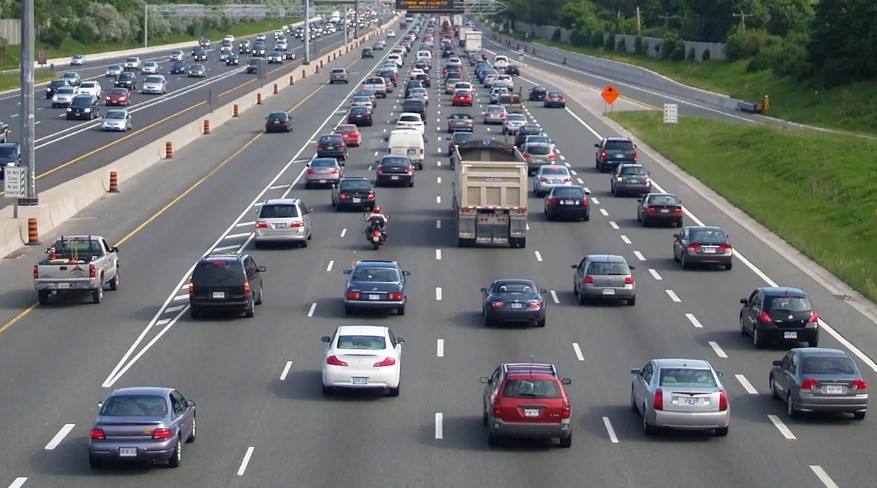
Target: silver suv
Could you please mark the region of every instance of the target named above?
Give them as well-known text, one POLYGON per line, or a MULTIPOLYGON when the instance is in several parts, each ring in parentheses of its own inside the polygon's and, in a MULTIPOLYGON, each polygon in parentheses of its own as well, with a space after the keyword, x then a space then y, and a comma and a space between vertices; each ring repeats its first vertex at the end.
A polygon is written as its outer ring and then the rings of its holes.
POLYGON ((298 243, 303 247, 307 247, 308 243, 312 236, 312 230, 310 216, 312 209, 308 208, 300 198, 286 198, 282 199, 268 199, 257 209, 258 217, 255 223, 255 235, 254 242, 257 249, 267 242, 293 242, 298 243))

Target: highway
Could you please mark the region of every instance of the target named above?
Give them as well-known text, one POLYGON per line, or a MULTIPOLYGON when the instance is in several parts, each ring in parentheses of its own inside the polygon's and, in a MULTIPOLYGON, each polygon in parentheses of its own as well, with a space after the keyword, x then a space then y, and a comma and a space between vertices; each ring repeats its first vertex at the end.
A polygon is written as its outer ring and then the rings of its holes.
MULTIPOLYGON (((289 36, 289 41, 296 53, 296 61, 287 60, 281 65, 265 65, 269 70, 264 81, 254 74, 246 74, 245 67, 250 55, 242 54, 240 66, 227 66, 219 57, 218 40, 208 51, 207 78, 189 78, 185 75, 170 75, 170 50, 159 52, 140 60, 160 62, 160 73, 168 80, 168 93, 164 95, 138 93, 145 75, 136 72, 138 85, 128 109, 133 113, 134 130, 126 133, 100 131, 100 120, 86 121, 66 121, 66 108, 51 108, 51 99, 45 98, 45 87, 35 90, 36 111, 35 115, 37 180, 37 192, 41 191, 101 167, 129 153, 134 149, 201 117, 262 83, 271 90, 271 79, 282 78, 278 83, 288 83, 285 73, 300 75, 294 67, 300 65, 303 59, 304 47, 302 42, 289 36), (215 98, 215 104, 211 104, 211 93, 215 98)), ((0 119, 10 123, 10 140, 18 140, 20 129, 19 117, 20 99, 18 95, 8 95, 0 98, 0 119)), ((112 88, 113 78, 104 76, 107 65, 123 63, 125 57, 97 63, 78 70, 83 80, 94 80, 100 82, 104 95, 112 88)), ((324 52, 343 43, 344 33, 340 31, 316 40, 317 53, 324 52)), ((190 49, 186 49, 184 60, 190 64, 194 64, 190 49)), ((108 107, 101 103, 101 114, 115 107, 108 107)), ((58 76, 72 68, 58 68, 58 76)), ((273 39, 266 42, 269 49, 273 47, 273 39)))
MULTIPOLYGON (((478 88, 480 100, 474 108, 454 108, 437 87, 430 88, 428 157, 412 188, 377 188, 378 203, 391 216, 388 245, 373 252, 364 240, 362 213, 335 213, 327 190, 305 190, 300 180, 317 138, 340 122, 355 84, 330 86, 312 79, 273 99, 265 110, 290 110, 296 121, 293 134, 260 134, 264 114, 254 110, 216 131, 212 143, 194 144, 179 151, 173 164, 147 171, 116 196, 99 201, 57 231, 101 234, 121 246, 123 286, 98 305, 71 302, 31 308, 37 299, 30 285, 30 268, 41 250, 32 248, 0 265, 0 384, 5 400, 0 416, 0 486, 153 486, 163 482, 203 487, 358 486, 440 487, 581 486, 606 487, 800 486, 810 488, 871 486, 870 456, 877 431, 874 421, 822 415, 792 421, 766 391, 770 363, 784 354, 785 348, 756 350, 737 328, 738 299, 771 281, 808 289, 822 318, 867 354, 877 349, 873 327, 816 279, 799 270, 781 250, 770 248, 644 151, 639 154, 659 188, 679 194, 687 207, 686 223, 723 225, 738 251, 733 271, 681 270, 671 259, 672 228, 641 228, 635 221, 636 199, 610 196, 608 175, 594 172, 592 145, 613 130, 576 100, 587 92, 571 94, 567 110, 526 103, 529 118, 544 128, 594 199, 590 222, 546 222, 541 199, 531 198, 526 249, 457 249, 450 206, 452 173, 447 166, 444 117, 458 111, 474 115, 478 136, 499 136, 480 123, 479 103, 486 105, 487 90, 478 88), (183 468, 114 465, 93 471, 86 461, 87 439, 99 402, 112 388, 135 385, 172 385, 198 403, 199 439, 183 449, 183 468), (524 443, 489 449, 481 422, 481 376, 489 375, 500 362, 529 361, 554 362, 562 376, 570 377, 574 443, 570 450, 524 443), (680 432, 646 438, 629 406, 629 371, 655 357, 703 357, 723 372, 733 414, 728 438, 680 432), (404 340, 401 397, 353 394, 325 397, 320 393, 321 336, 351 322, 388 325, 404 340), (252 318, 190 320, 186 311, 187 270, 208 250, 244 251, 265 267, 265 302, 252 318), (412 272, 407 315, 347 317, 343 313, 343 271, 355 259, 393 259, 412 272), (479 289, 499 277, 525 277, 550 290, 546 329, 482 326, 479 289), (639 298, 635 307, 608 305, 578 306, 573 299, 571 266, 588 253, 620 253, 634 266, 639 298), (250 240, 257 203, 281 195, 299 196, 314 209, 314 238, 309 247, 255 250, 250 240)), ((386 149, 381 137, 392 129, 402 92, 398 87, 388 100, 378 100, 375 126, 363 128, 364 144, 350 151, 346 174, 373 177, 373 160, 386 149)), ((347 66, 355 79, 366 77, 381 60, 361 60, 352 52, 330 66, 347 66)), ((868 383, 877 384, 875 369, 856 359, 868 383)), ((823 330, 820 346, 841 347, 837 339, 823 330)), ((515 80, 527 93, 531 73, 515 80)))

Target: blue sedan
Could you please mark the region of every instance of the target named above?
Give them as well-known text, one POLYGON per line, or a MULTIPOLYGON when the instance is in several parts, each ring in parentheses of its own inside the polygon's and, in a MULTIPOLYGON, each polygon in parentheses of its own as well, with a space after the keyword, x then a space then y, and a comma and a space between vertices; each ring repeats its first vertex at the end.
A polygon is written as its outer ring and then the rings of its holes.
POLYGON ((494 281, 489 288, 482 288, 483 300, 482 315, 486 326, 507 322, 523 322, 529 324, 534 324, 538 327, 545 327, 546 321, 544 294, 546 290, 538 287, 534 281, 521 279, 504 279, 494 281))

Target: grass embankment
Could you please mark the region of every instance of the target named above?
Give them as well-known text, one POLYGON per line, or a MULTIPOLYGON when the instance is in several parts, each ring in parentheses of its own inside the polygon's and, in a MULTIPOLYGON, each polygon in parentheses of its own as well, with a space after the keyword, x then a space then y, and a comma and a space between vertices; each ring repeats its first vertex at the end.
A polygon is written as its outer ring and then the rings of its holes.
MULTIPOLYGON (((45 52, 49 59, 71 57, 76 54, 90 54, 130 49, 143 48, 142 40, 138 42, 118 43, 101 43, 86 45, 68 37, 58 48, 37 42, 35 52, 45 52)), ((238 38, 277 29, 284 25, 300 21, 300 17, 284 19, 264 20, 237 23, 226 30, 215 29, 207 31, 203 35, 214 42, 218 42, 227 34, 231 34, 238 38)), ((195 38, 186 34, 179 34, 170 36, 149 38, 149 46, 157 46, 192 41, 194 44, 195 38)), ((20 50, 11 45, 7 50, 0 70, 18 69, 20 61, 20 50)), ((66 63, 61 66, 56 66, 56 73, 49 72, 48 67, 36 69, 35 76, 37 84, 60 76, 60 71, 68 67, 66 63)), ((0 91, 20 87, 18 73, 0 74, 0 91)))
POLYGON ((877 245, 877 169, 873 166, 877 156, 877 141, 850 136, 794 131, 690 117, 680 117, 678 126, 672 127, 663 124, 661 112, 617 112, 609 115, 638 137, 812 259, 870 299, 877 302, 877 245))
POLYGON ((753 72, 747 71, 748 60, 731 62, 719 61, 695 62, 660 60, 638 56, 629 53, 579 46, 537 38, 526 38, 517 34, 512 37, 558 48, 632 64, 654 71, 681 83, 745 100, 760 101, 765 94, 770 95, 771 108, 765 115, 810 125, 868 134, 877 134, 877 83, 861 83, 828 89, 815 89, 802 82, 786 77, 778 77, 768 70, 753 72))

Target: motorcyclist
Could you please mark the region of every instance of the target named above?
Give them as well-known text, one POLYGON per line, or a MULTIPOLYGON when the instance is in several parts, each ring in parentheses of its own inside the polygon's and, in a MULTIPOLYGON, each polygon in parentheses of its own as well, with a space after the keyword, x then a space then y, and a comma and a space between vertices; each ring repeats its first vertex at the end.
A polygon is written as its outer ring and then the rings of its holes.
POLYGON ((370 226, 366 229, 366 233, 370 232, 372 226, 377 225, 381 232, 383 238, 386 239, 386 233, 384 232, 388 219, 388 217, 382 214, 379 206, 375 206, 371 214, 366 215, 365 221, 366 220, 370 226))

